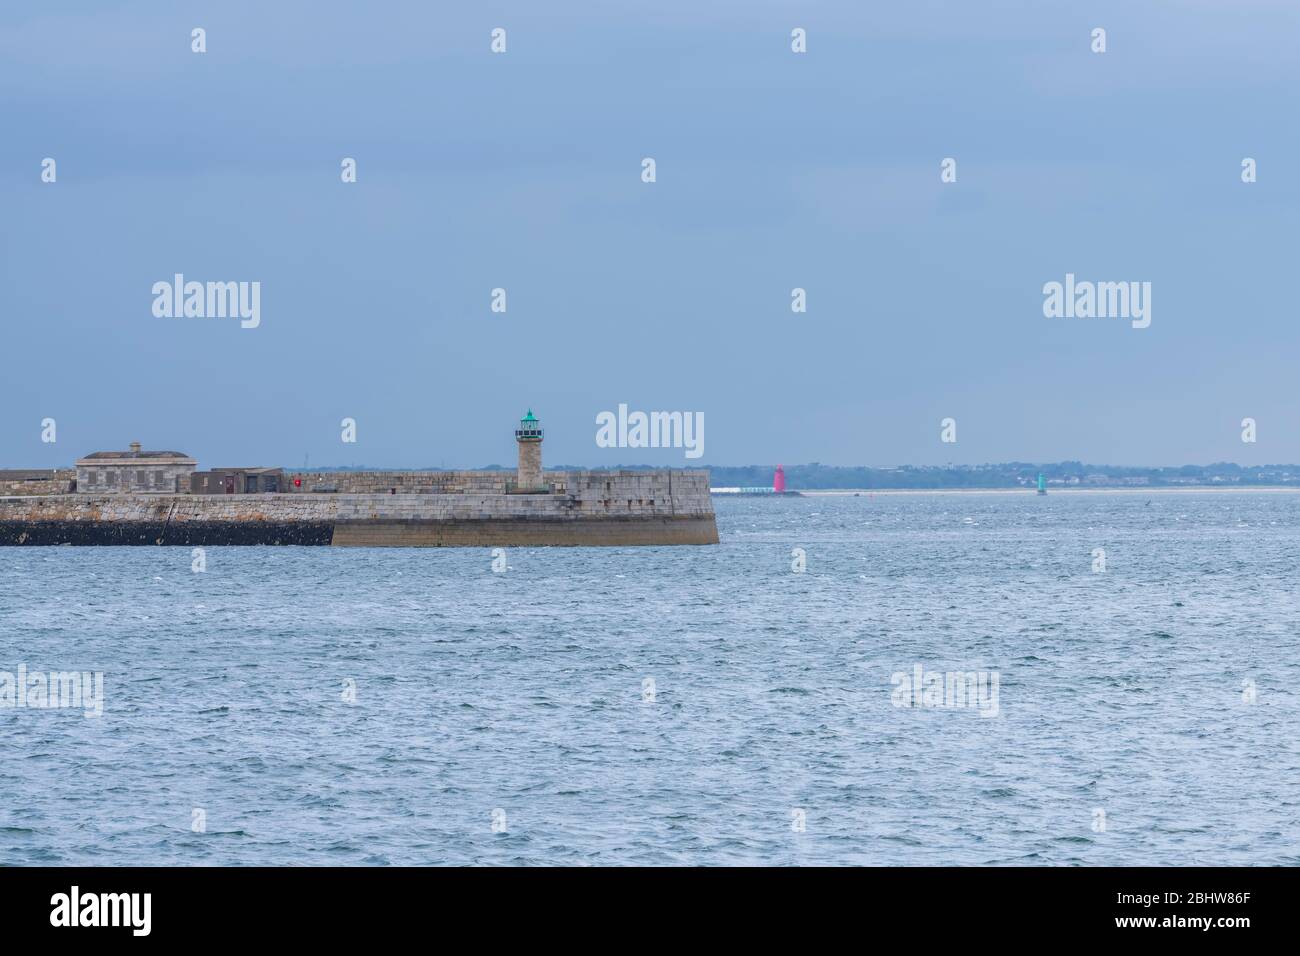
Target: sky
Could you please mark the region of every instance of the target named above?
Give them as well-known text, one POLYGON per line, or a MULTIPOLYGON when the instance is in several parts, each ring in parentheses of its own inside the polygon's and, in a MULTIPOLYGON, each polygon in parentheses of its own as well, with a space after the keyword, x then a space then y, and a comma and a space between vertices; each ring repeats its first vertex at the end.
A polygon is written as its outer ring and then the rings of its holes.
POLYGON ((546 427, 545 462, 592 466, 818 463, 879 466, 1065 460, 1134 465, 1300 463, 1295 240, 1300 218, 1300 5, 1288 0, 781 2, 774 0, 527 2, 54 1, 0 9, 0 467, 52 467, 131 442, 193 454, 201 465, 476 467, 514 462, 513 427, 530 407, 546 427), (260 322, 155 316, 153 286, 179 272, 188 280, 260 282, 260 322), (1151 282, 1151 323, 1044 316, 1044 284, 1078 280, 1151 282), (599 448, 595 416, 618 408, 703 414, 705 450, 599 448), (956 182, 940 182, 943 159, 956 159, 956 182), (792 312, 792 289, 806 289, 807 312, 792 312), (356 159, 357 182, 342 182, 343 158, 356 159), (1257 442, 1241 442, 1243 418, 1255 419, 1257 442), (793 29, 806 30, 806 54, 791 51, 793 29), (1257 182, 1242 182, 1243 158, 1256 160, 1257 182), (192 52, 193 28, 206 30, 206 53, 192 52), (493 29, 506 30, 506 52, 491 52, 493 29), (491 311, 494 288, 506 289, 506 312, 491 311), (956 442, 941 441, 943 419, 955 420, 956 442), (1093 52, 1093 29, 1106 30, 1106 52, 1093 52), (356 442, 343 442, 343 418, 356 421, 356 442), (55 419, 56 442, 42 441, 44 419, 55 419), (655 159, 655 182, 642 181, 644 158, 655 159), (55 159, 55 182, 42 182, 44 159, 55 159))

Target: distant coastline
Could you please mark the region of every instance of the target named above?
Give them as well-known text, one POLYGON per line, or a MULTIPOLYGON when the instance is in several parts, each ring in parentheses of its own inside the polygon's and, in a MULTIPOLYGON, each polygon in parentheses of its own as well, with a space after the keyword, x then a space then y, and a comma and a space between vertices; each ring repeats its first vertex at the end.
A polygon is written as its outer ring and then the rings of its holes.
MULTIPOLYGON (((1075 461, 1055 462, 1012 462, 966 465, 876 467, 833 466, 820 464, 784 465, 785 488, 806 492, 839 490, 851 492, 897 490, 919 491, 994 490, 1026 491, 1036 489, 1041 474, 1047 493, 1069 490, 1134 490, 1261 487, 1300 488, 1300 465, 1276 464, 1246 466, 1225 462, 1202 465, 1160 466, 1132 466, 1098 465, 1075 461)), ((771 486, 774 466, 709 466, 711 486, 771 486)))
MULTIPOLYGON (((1293 494, 1300 493, 1300 487, 1257 485, 1212 486, 1212 485, 1176 487, 1088 488, 1061 488, 1052 490, 1049 495, 1090 495, 1097 494, 1120 495, 1181 495, 1207 493, 1219 494, 1244 493, 1251 494, 1264 493, 1293 494)), ((932 488, 900 489, 873 488, 869 489, 801 489, 801 495, 806 497, 858 496, 953 495, 988 495, 1037 496, 1030 490, 1019 488, 958 488, 936 489, 932 488)))

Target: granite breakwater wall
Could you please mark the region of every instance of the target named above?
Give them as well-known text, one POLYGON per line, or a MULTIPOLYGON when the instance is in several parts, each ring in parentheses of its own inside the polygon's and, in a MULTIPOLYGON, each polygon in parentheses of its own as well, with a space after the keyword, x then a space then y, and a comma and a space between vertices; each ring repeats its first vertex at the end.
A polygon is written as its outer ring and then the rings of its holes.
POLYGON ((533 494, 478 492, 443 494, 316 493, 237 495, 130 494, 74 494, 0 498, 0 545, 316 545, 396 547, 453 546, 599 546, 716 544, 719 538, 705 471, 561 473, 564 491, 533 494))

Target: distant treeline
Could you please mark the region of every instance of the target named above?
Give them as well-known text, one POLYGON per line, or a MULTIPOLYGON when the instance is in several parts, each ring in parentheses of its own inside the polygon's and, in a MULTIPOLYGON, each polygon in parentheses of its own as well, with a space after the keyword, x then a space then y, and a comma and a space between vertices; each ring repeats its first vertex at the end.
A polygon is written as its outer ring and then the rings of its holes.
MULTIPOLYGON (((784 466, 787 489, 886 489, 1007 488, 1033 486, 1041 472, 1050 486, 1109 487, 1153 486, 1300 485, 1300 465, 1243 466, 1232 463, 1170 467, 1140 467, 1084 464, 1075 460, 1053 463, 1015 462, 983 465, 903 466, 888 468, 825 465, 818 463, 784 466)), ((708 466, 713 487, 771 487, 775 466, 749 465, 745 466, 708 466)), ((614 470, 656 470, 655 466, 622 464, 602 467, 614 470)), ((328 468, 316 466, 315 471, 384 470, 369 466, 328 468)), ((547 465, 548 470, 590 470, 592 465, 547 465)), ((514 466, 488 465, 479 470, 503 470, 514 466)), ((438 471, 447 469, 429 468, 420 470, 438 471)))
MULTIPOLYGON (((1108 487, 1248 484, 1253 485, 1300 484, 1300 465, 1241 466, 1231 463, 1169 467, 1140 467, 1085 464, 1076 460, 1054 463, 1015 462, 967 466, 902 466, 891 468, 829 466, 818 463, 784 466, 787 489, 840 489, 1015 488, 1035 485, 1040 473, 1051 486, 1108 487)), ((749 487, 771 486, 774 470, 773 466, 711 467, 711 484, 716 487, 736 486, 749 487)))

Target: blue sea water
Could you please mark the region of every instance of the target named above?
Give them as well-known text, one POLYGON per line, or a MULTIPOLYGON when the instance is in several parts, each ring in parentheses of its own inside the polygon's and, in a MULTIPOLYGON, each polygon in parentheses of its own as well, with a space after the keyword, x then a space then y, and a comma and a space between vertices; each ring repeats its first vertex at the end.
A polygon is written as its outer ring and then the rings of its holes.
POLYGON ((1254 493, 863 496, 718 500, 719 547, 507 550, 508 571, 493 573, 491 550, 210 548, 201 574, 184 548, 0 548, 0 671, 103 671, 104 715, 0 706, 0 864, 1300 864, 1300 658, 1296 588, 1300 543, 1300 495, 1254 493), (897 706, 893 675, 923 670, 997 672, 997 716, 966 708, 897 706), (806 571, 793 572, 793 548, 806 553, 806 571), (1106 571, 1093 573, 1095 548, 1105 549, 1106 571))

